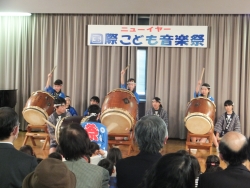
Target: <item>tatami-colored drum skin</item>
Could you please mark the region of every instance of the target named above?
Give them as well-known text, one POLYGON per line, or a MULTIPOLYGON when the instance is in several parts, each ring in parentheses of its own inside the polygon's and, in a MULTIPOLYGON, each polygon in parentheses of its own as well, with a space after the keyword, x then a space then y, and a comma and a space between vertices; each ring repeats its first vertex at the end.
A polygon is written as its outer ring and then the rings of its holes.
POLYGON ((118 88, 120 89, 115 89, 108 93, 103 103, 101 113, 101 123, 106 126, 109 133, 128 133, 136 122, 136 118, 137 114, 138 106, 136 99, 133 93, 128 90, 118 88))
POLYGON ((59 121, 58 122, 56 126, 55 133, 55 137, 58 144, 59 138, 59 137, 61 129, 62 129, 72 123, 76 123, 80 125, 81 123, 85 122, 89 119, 87 115, 87 117, 79 116, 72 116, 68 117, 65 117, 63 118, 59 121))
POLYGON ((22 112, 23 116, 26 121, 32 125, 44 125, 45 123, 44 119, 46 119, 47 120, 50 115, 54 112, 54 97, 48 93, 43 91, 35 91, 37 92, 33 92, 31 96, 26 103, 26 104, 22 112))
POLYGON ((215 104, 210 100, 207 98, 201 97, 197 97, 199 98, 195 98, 190 101, 187 106, 186 116, 184 120, 185 121, 185 125, 190 132, 196 134, 205 134, 209 132, 214 127, 214 123, 216 108, 215 104))

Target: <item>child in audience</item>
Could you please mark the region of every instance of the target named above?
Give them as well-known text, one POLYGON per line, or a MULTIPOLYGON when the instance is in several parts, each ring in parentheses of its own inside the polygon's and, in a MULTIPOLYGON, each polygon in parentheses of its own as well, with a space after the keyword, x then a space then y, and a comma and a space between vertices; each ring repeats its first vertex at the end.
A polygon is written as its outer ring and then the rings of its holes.
MULTIPOLYGON (((111 175, 114 171, 114 164, 111 160, 107 159, 101 159, 103 160, 99 161, 98 166, 100 166, 106 169, 107 170, 108 170, 110 176, 112 176, 111 175)), ((109 185, 109 188, 117 188, 117 182, 116 177, 110 177, 109 185)))
POLYGON ((63 158, 61 154, 57 152, 54 152, 50 154, 49 153, 48 158, 53 158, 58 159, 62 161, 63 158))
POLYGON ((108 159, 103 159, 99 161, 97 165, 102 167, 106 169, 107 170, 108 170, 110 177, 113 172, 114 168, 113 169, 114 165, 113 162, 108 159))
POLYGON ((122 159, 122 154, 119 148, 114 148, 116 147, 112 148, 111 148, 108 153, 107 158, 108 159, 113 162, 114 166, 114 171, 111 176, 114 177, 116 177, 116 168, 115 166, 118 160, 122 159))
POLYGON ((34 156, 37 160, 38 165, 42 160, 41 158, 37 158, 31 146, 29 145, 25 145, 23 146, 18 150, 29 155, 34 156))
POLYGON ((90 162, 92 164, 93 164, 97 165, 101 159, 106 158, 107 156, 107 151, 103 150, 101 150, 99 145, 95 142, 91 142, 90 144, 90 148, 89 148, 91 153, 90 162))
POLYGON ((207 157, 206 164, 206 169, 204 173, 208 172, 212 172, 224 170, 220 167, 220 160, 218 156, 214 155, 211 155, 207 157))

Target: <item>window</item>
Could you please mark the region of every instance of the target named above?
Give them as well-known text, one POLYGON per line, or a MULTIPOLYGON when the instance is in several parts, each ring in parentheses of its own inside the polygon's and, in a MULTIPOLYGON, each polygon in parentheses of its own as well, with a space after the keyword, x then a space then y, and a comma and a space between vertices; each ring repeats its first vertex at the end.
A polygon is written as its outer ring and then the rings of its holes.
POLYGON ((137 76, 136 80, 137 84, 136 86, 136 90, 140 97, 140 99, 146 99, 146 74, 147 56, 147 48, 138 48, 137 51, 137 70, 136 74, 137 76))

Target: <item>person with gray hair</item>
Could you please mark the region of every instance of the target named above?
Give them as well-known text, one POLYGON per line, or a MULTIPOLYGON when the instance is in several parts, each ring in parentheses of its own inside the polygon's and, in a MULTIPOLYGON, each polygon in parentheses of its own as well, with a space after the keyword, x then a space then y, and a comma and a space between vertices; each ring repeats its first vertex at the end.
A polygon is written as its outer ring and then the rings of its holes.
POLYGON ((162 156, 159 151, 163 148, 166 131, 166 125, 164 121, 159 117, 154 115, 150 115, 142 118, 137 123, 135 127, 135 138, 139 148, 140 152, 138 155, 125 158, 118 161, 116 165, 117 175, 117 184, 119 188, 133 188, 137 187, 140 183, 146 171, 152 167, 152 165, 156 163, 162 156))
POLYGON ((250 171, 242 164, 247 160, 248 156, 248 144, 247 140, 245 136, 238 132, 230 131, 222 137, 221 141, 219 145, 220 154, 220 158, 230 165, 224 170, 210 173, 205 173, 200 176, 199 181, 198 188, 222 188, 220 187, 233 188, 237 187, 244 188, 248 188, 250 184, 250 171))

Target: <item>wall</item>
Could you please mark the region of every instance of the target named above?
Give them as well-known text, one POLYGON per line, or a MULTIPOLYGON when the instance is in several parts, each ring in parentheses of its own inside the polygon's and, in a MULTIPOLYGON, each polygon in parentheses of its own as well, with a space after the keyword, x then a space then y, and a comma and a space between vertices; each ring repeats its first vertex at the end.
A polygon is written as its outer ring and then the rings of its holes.
POLYGON ((0 0, 0 11, 30 12, 33 13, 68 13, 101 14, 248 14, 250 11, 250 1, 246 0, 237 0, 239 1, 231 0, 153 0, 87 0, 0 0))

